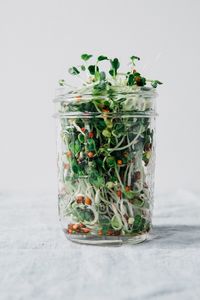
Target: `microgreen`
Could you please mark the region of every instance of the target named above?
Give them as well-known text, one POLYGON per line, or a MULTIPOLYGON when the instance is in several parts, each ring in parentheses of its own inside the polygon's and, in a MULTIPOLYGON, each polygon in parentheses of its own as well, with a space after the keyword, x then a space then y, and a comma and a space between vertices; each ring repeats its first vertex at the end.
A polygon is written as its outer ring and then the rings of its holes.
POLYGON ((160 85, 163 83, 157 80, 154 80, 152 81, 151 82, 152 87, 156 88, 158 84, 160 85))
POLYGON ((97 60, 99 61, 108 60, 108 57, 106 56, 101 55, 99 56, 98 56, 97 60))
POLYGON ((65 80, 61 79, 60 81, 59 79, 59 84, 60 86, 64 86, 65 82, 65 80))
POLYGON ((135 62, 136 60, 140 60, 140 58, 136 56, 131 56, 130 58, 133 65, 134 66, 135 66, 135 62))
POLYGON ((74 67, 69 68, 68 72, 72 75, 78 75, 80 72, 77 68, 73 66, 74 67))
POLYGON ((87 61, 94 55, 86 54, 82 54, 81 57, 82 60, 87 61))
POLYGON ((111 66, 111 68, 109 72, 111 76, 116 77, 117 73, 118 68, 119 70, 120 64, 118 58, 114 58, 112 61, 112 59, 110 60, 111 66))

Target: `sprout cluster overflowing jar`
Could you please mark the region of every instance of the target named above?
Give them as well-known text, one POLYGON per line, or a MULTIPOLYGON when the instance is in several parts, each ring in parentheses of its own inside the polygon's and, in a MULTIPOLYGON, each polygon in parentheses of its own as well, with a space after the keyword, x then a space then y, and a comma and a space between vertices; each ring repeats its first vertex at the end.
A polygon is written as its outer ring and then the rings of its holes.
POLYGON ((155 119, 156 115, 155 108, 155 89, 143 87, 136 91, 123 92, 123 90, 117 89, 107 95, 76 94, 62 93, 55 99, 57 110, 56 115, 57 119, 58 179, 59 185, 58 202, 60 219, 63 230, 67 238, 75 242, 91 244, 106 244, 139 243, 146 239, 151 228, 153 201, 155 154, 155 119))

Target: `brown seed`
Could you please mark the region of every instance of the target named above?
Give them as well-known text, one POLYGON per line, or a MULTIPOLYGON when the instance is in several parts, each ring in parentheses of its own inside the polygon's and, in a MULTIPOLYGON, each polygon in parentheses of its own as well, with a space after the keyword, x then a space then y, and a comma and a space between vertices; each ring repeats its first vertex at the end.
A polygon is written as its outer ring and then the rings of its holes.
POLYGON ((78 103, 80 101, 82 97, 80 96, 76 96, 75 98, 78 103))
POLYGON ((102 230, 98 230, 98 235, 101 236, 103 235, 103 231, 102 230))
POLYGON ((90 231, 90 229, 88 228, 82 228, 81 231, 85 233, 89 233, 90 231))
POLYGON ((69 168, 69 164, 67 163, 65 164, 64 165, 64 169, 68 169, 69 168))
POLYGON ((84 199, 85 198, 81 195, 79 195, 76 197, 76 201, 78 204, 83 203, 84 199))
POLYGON ((93 132, 89 132, 89 138, 93 138, 94 137, 94 133, 93 132))
POLYGON ((79 224, 73 224, 72 228, 74 229, 72 230, 77 230, 79 226, 77 225, 79 224))
POLYGON ((119 189, 117 192, 118 197, 120 197, 121 199, 122 193, 119 189))
POLYGON ((85 204, 87 205, 91 205, 92 203, 91 199, 88 197, 86 197, 85 200, 85 204))
POLYGON ((107 235, 112 235, 113 233, 113 231, 112 230, 108 230, 107 233, 107 235))
POLYGON ((89 151, 91 152, 88 152, 87 154, 89 158, 93 158, 94 155, 93 152, 89 151))
POLYGON ((126 186, 125 188, 126 192, 130 191, 131 189, 131 187, 130 186, 126 186))
POLYGON ((67 157, 71 157, 72 155, 71 151, 67 151, 66 154, 67 157))
POLYGON ((68 224, 68 229, 73 229, 73 224, 68 224))
POLYGON ((122 160, 117 160, 117 164, 120 165, 122 165, 123 161, 122 163, 122 160))

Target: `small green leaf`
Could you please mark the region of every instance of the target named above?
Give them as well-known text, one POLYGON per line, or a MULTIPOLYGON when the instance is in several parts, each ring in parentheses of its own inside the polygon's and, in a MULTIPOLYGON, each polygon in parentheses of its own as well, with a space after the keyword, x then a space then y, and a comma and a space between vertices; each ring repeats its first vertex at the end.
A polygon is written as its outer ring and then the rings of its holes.
POLYGON ((111 224, 112 228, 116 230, 120 230, 121 229, 123 225, 121 220, 120 217, 119 217, 115 215, 114 215, 111 220, 111 224))
POLYGON ((81 65, 81 70, 84 71, 86 70, 86 67, 83 65, 81 65))
POLYGON ((108 58, 109 57, 105 56, 102 55, 98 57, 98 61, 108 60, 108 58))
POLYGON ((64 86, 65 84, 65 80, 61 79, 60 81, 59 79, 59 84, 60 86, 64 86))
POLYGON ((69 68, 68 72, 72 75, 78 75, 80 73, 78 69, 77 68, 73 66, 74 67, 69 68))
POLYGON ((110 76, 116 76, 117 74, 117 70, 119 69, 120 65, 118 58, 114 58, 113 60, 110 60, 111 66, 114 72, 113 74, 115 74, 110 76))
POLYGON ((78 141, 79 139, 80 143, 84 143, 85 139, 83 134, 80 133, 78 136, 78 141))
POLYGON ((113 69, 110 69, 109 72, 109 74, 113 77, 115 73, 113 69))
POLYGON ((102 91, 106 89, 106 85, 105 81, 100 81, 99 83, 94 86, 94 89, 97 91, 102 91))
POLYGON ((111 168, 116 166, 116 162, 114 157, 113 156, 109 156, 108 158, 107 156, 106 163, 107 163, 110 168, 111 166, 111 168))
POLYGON ((132 62, 133 65, 135 65, 135 62, 136 60, 140 60, 140 58, 136 56, 131 56, 130 58, 132 62))
POLYGON ((79 168, 75 161, 73 162, 72 163, 72 168, 73 172, 77 174, 79 172, 79 168))
POLYGON ((94 139, 90 138, 87 140, 87 147, 88 151, 95 151, 96 149, 96 145, 94 139))
POLYGON ((103 177, 100 175, 99 174, 97 170, 92 170, 92 171, 89 175, 89 181, 90 183, 98 188, 103 186, 105 183, 104 177, 103 177))
POLYGON ((102 132, 102 135, 108 138, 112 137, 111 136, 111 132, 107 129, 104 129, 102 132))
POLYGON ((161 85, 159 84, 163 84, 163 83, 157 80, 155 80, 151 81, 151 83, 152 87, 156 88, 158 84, 161 85))
POLYGON ((89 54, 84 53, 86 54, 82 54, 81 57, 82 60, 87 61, 93 56, 89 54))
POLYGON ((88 68, 89 71, 91 75, 95 75, 96 74, 94 73, 99 71, 98 65, 96 68, 95 65, 90 65, 88 68))
POLYGON ((134 75, 132 74, 131 73, 128 77, 127 85, 129 86, 133 86, 135 82, 134 79, 134 75))
POLYGON ((138 72, 133 73, 133 76, 136 77, 140 76, 141 78, 141 74, 138 72))
POLYGON ((132 200, 136 197, 134 196, 138 196, 139 192, 137 191, 126 191, 128 192, 124 192, 126 198, 130 200, 132 200))
POLYGON ((95 124, 99 131, 100 130, 101 131, 106 128, 106 125, 104 120, 102 119, 97 119, 96 122, 96 124, 95 124))

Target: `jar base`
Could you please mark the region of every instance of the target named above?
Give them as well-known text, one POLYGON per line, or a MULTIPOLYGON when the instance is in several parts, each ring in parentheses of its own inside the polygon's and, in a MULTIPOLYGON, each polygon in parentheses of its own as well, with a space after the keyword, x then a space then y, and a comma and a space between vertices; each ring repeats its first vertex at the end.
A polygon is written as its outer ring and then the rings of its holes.
POLYGON ((99 246, 121 246, 124 244, 129 244, 134 245, 143 242, 147 239, 149 235, 148 232, 147 232, 133 236, 100 236, 102 237, 95 236, 81 235, 65 234, 68 240, 80 244, 94 245, 99 246))

